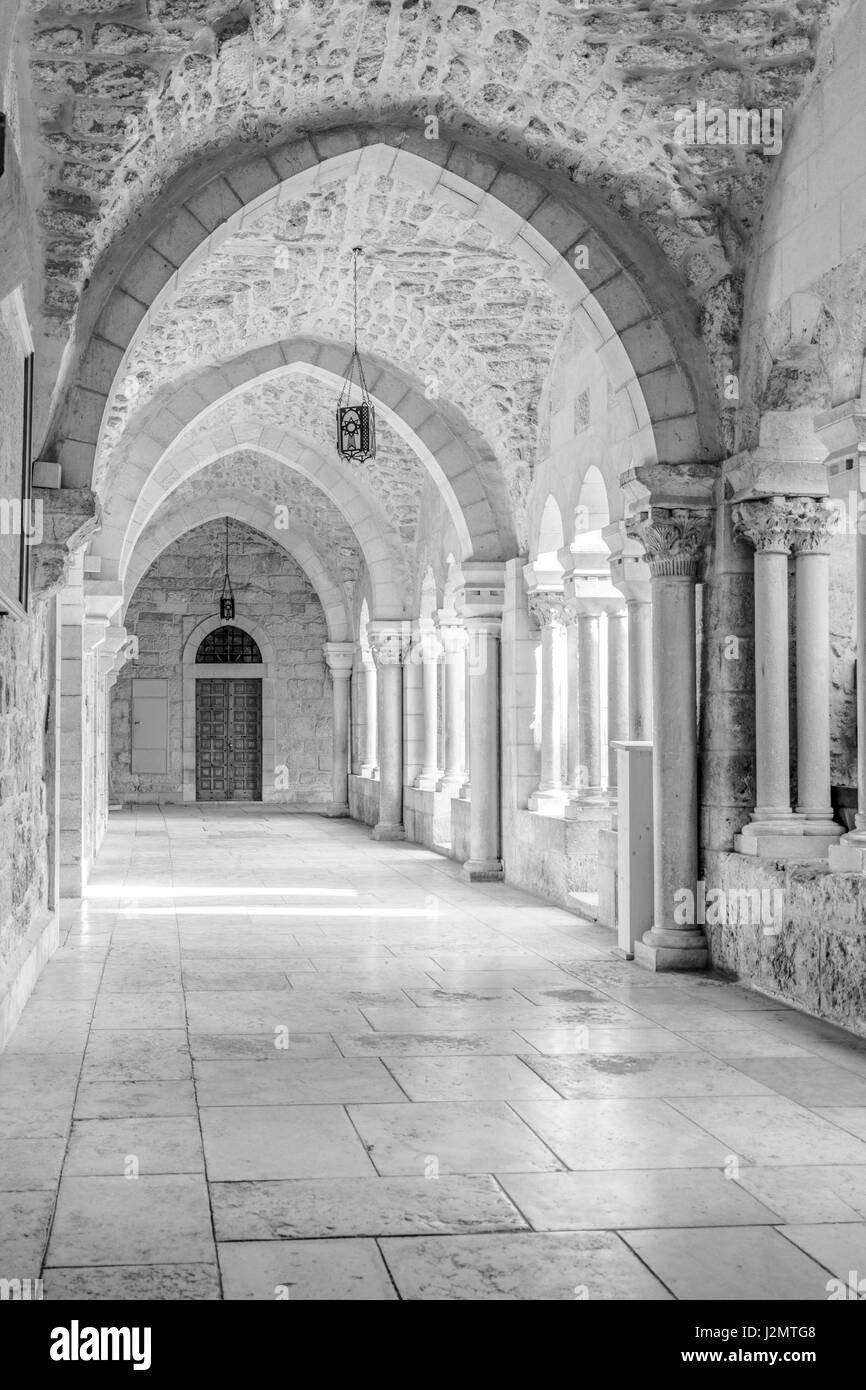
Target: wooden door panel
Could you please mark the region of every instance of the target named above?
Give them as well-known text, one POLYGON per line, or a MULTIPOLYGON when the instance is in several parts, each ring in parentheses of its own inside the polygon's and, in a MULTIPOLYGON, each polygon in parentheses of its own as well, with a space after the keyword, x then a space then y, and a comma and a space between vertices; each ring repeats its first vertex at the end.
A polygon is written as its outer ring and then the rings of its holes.
POLYGON ((196 680, 196 794, 198 800, 261 800, 262 725, 261 702, 261 681, 257 679, 203 679, 196 680))

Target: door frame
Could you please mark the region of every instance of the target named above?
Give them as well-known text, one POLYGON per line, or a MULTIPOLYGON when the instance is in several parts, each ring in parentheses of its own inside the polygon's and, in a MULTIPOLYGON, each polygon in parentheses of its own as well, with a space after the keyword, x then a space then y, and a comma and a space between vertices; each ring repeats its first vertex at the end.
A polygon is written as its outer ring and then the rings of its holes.
MULTIPOLYGON (((256 697, 256 718, 258 736, 256 780, 259 784, 257 790, 261 791, 262 775, 262 725, 261 712, 262 690, 262 678, 256 675, 239 677, 230 676, 204 677, 196 674, 196 731, 197 757, 196 800, 210 803, 225 802, 231 803, 251 800, 255 802, 261 800, 261 796, 252 798, 231 796, 215 797, 201 794, 198 783, 199 730, 198 709, 199 684, 207 680, 218 684, 222 687, 228 719, 226 725, 226 737, 229 741, 232 736, 232 694, 230 688, 240 683, 254 686, 256 697)), ((231 742, 225 751, 227 756, 227 769, 232 766, 231 742)))
POLYGON ((276 742, 276 711, 273 646, 260 625, 241 618, 227 625, 235 626, 246 632, 255 640, 262 657, 261 663, 195 663, 195 656, 201 641, 214 630, 227 624, 217 615, 194 623, 184 639, 182 662, 182 761, 183 773, 182 794, 183 802, 196 803, 196 682, 197 678, 226 679, 261 678, 262 715, 262 802, 275 800, 276 742))

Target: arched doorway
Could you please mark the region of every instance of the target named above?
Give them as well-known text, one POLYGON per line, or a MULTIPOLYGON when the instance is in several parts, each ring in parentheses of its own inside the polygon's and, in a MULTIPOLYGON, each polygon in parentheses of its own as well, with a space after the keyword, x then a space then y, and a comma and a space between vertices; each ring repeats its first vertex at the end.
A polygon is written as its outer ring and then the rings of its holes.
POLYGON ((262 799, 262 675, 235 675, 236 667, 262 668, 261 653, 253 637, 238 626, 223 625, 208 633, 199 644, 195 658, 195 771, 196 801, 257 801, 262 799))

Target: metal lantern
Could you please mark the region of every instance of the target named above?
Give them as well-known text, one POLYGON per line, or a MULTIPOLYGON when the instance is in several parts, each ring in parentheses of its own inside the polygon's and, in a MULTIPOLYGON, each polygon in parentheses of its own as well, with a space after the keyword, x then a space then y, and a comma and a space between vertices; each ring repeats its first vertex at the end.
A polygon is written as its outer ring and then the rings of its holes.
POLYGON ((227 516, 225 522, 225 572, 224 581, 220 603, 220 616, 222 621, 232 621, 235 616, 235 601, 229 574, 229 556, 228 552, 229 540, 229 522, 227 516))
POLYGON ((340 456, 353 463, 362 463, 376 454, 375 432, 375 411, 366 383, 363 367, 358 350, 358 304, 357 293, 358 271, 358 258, 363 250, 356 246, 353 250, 354 264, 354 333, 353 350, 339 399, 336 413, 337 435, 337 449, 340 456))

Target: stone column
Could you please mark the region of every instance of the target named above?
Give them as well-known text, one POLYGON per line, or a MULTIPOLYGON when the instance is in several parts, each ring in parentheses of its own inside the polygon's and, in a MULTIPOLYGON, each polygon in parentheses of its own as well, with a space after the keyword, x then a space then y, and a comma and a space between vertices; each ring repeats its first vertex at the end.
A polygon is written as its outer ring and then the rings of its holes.
POLYGON ((696 903, 698 862, 696 629, 695 624, 695 586, 710 527, 710 507, 658 507, 650 505, 628 527, 642 542, 651 577, 653 609, 653 704, 654 708, 653 801, 654 926, 635 945, 635 958, 643 967, 658 971, 703 968, 709 963, 704 933, 690 921, 679 923, 674 914, 685 889, 696 903))
POLYGON ((830 658, 829 559, 830 539, 835 523, 835 512, 824 500, 802 497, 795 522, 793 543, 796 585, 798 815, 806 819, 805 834, 829 836, 834 844, 841 835, 841 828, 833 823, 830 790, 830 658))
POLYGON ((464 865, 464 875, 471 881, 489 881, 502 879, 503 873, 500 846, 499 714, 500 710, 499 676, 501 619, 485 616, 467 616, 466 621, 469 641, 468 666, 470 689, 470 753, 472 772, 472 784, 470 804, 470 856, 464 865))
POLYGON ((422 671, 423 707, 423 766, 414 784, 418 789, 434 791, 438 788, 442 772, 438 765, 438 696, 439 662, 443 649, 432 623, 421 619, 419 641, 422 671))
POLYGON ((445 769, 439 785, 439 791, 458 796, 466 778, 466 657, 467 635, 465 626, 455 618, 439 613, 439 634, 444 656, 445 769))
POLYGON ((379 713, 379 745, 378 749, 380 780, 379 820, 372 833, 375 840, 396 840, 405 838, 403 819, 403 664, 407 641, 406 624, 400 621, 377 621, 368 626, 369 642, 378 673, 379 713))
POLYGON ((793 541, 798 500, 781 496, 739 503, 732 512, 735 534, 748 540, 755 550, 754 579, 755 700, 756 720, 756 804, 751 816, 751 824, 734 840, 740 852, 756 854, 776 852, 777 837, 802 833, 792 812, 790 791, 788 562, 793 541))
POLYGON ((648 593, 646 598, 627 598, 628 626, 629 696, 629 741, 650 741, 652 736, 652 604, 648 593))
POLYGON ((580 742, 579 625, 577 615, 566 605, 563 612, 566 626, 567 700, 567 788, 569 800, 578 800, 584 785, 582 769, 580 742))
POLYGON ((612 742, 626 740, 629 732, 629 703, 628 699, 629 683, 628 658, 628 617, 625 608, 607 612, 607 701, 608 791, 615 794, 617 785, 617 759, 610 746, 612 742))
POLYGON ((576 812, 580 802, 588 803, 599 801, 602 795, 601 776, 601 680, 599 638, 599 611, 586 611, 586 600, 571 598, 566 606, 569 622, 575 624, 577 629, 578 671, 578 700, 579 708, 578 737, 577 786, 570 806, 572 812, 576 812))
POLYGON ((326 642, 322 648, 331 675, 333 711, 332 720, 332 803, 328 810, 328 816, 340 817, 349 815, 348 796, 350 709, 349 691, 354 657, 354 645, 350 642, 326 642))
POLYGON ((529 810, 553 812, 561 810, 567 798, 567 792, 563 786, 561 768, 562 666, 562 643, 564 632, 564 600, 561 592, 538 590, 529 594, 529 610, 541 630, 541 710, 540 717, 541 751, 540 785, 529 799, 529 810))
POLYGON ((364 754, 361 769, 361 777, 372 779, 378 777, 378 675, 375 663, 371 652, 362 650, 364 669, 365 697, 364 702, 365 715, 364 730, 364 754))

